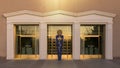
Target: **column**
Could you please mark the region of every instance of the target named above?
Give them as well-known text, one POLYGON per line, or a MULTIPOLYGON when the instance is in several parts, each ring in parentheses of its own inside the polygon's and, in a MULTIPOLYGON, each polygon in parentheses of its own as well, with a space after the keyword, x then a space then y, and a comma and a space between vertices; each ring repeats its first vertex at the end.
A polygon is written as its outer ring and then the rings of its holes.
POLYGON ((107 25, 106 23, 106 39, 105 52, 105 59, 109 59, 109 60, 113 59, 113 45, 112 47, 113 43, 113 37, 112 39, 113 33, 113 27, 112 23, 108 23, 107 25))
POLYGON ((14 42, 14 28, 12 23, 7 23, 7 59, 9 60, 13 60, 15 55, 15 51, 13 50, 15 50, 14 45, 15 47, 14 42))
POLYGON ((79 60, 80 58, 80 23, 79 22, 75 22, 73 25, 73 60, 79 60))
POLYGON ((40 27, 40 42, 39 40, 40 44, 39 52, 40 54, 40 59, 42 60, 46 60, 47 58, 47 24, 43 22, 41 22, 40 27))

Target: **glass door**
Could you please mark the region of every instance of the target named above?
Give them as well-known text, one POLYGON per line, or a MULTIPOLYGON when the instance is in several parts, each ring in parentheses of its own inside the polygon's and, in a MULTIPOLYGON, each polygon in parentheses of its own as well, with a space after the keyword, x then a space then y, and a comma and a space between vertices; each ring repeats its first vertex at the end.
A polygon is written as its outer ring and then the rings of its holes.
POLYGON ((39 25, 15 25, 15 43, 16 41, 15 46, 15 55, 16 53, 15 58, 18 59, 38 59, 39 58, 38 53, 39 55, 39 25))
POLYGON ((62 30, 62 34, 64 37, 64 42, 62 48, 62 59, 65 60, 71 60, 72 58, 72 25, 48 25, 48 32, 47 30, 48 35, 47 36, 48 38, 47 43, 48 41, 47 45, 47 49, 48 59, 50 59, 54 60, 59 59, 57 57, 57 53, 56 40, 57 31, 60 30, 62 30))
POLYGON ((104 53, 105 45, 105 25, 94 25, 96 24, 92 25, 87 25, 89 24, 85 25, 81 25, 80 28, 80 32, 81 30, 80 35, 81 42, 80 49, 81 47, 80 51, 81 55, 80 54, 80 59, 99 59, 104 58, 104 55, 105 51, 104 53))

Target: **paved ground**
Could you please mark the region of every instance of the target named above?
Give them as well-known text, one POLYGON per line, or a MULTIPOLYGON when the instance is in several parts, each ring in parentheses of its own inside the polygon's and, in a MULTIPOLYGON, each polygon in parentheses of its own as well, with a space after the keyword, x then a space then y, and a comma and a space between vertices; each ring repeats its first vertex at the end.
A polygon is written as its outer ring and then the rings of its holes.
POLYGON ((46 61, 48 60, 44 61, 42 60, 34 61, 30 60, 26 60, 22 61, 24 60, 15 61, 11 60, 11 61, 4 60, 0 60, 0 68, 120 68, 120 59, 115 59, 117 60, 110 60, 112 61, 108 60, 78 60, 74 61, 76 60, 72 61, 60 61, 50 60, 46 61))

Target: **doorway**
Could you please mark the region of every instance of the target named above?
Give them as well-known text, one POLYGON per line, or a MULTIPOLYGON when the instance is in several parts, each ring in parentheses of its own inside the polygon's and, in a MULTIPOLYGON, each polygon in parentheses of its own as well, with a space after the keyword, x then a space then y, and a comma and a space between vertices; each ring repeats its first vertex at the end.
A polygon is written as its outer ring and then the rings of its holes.
POLYGON ((39 59, 39 25, 15 25, 15 59, 39 59))
POLYGON ((64 40, 62 48, 62 60, 71 60, 72 58, 72 25, 67 25, 63 24, 65 25, 60 24, 62 25, 52 24, 51 26, 51 24, 47 26, 47 31, 48 29, 47 34, 47 55, 48 59, 53 60, 57 60, 58 58, 57 57, 57 53, 56 40, 57 30, 60 30, 58 29, 62 30, 62 33, 64 37, 64 40))

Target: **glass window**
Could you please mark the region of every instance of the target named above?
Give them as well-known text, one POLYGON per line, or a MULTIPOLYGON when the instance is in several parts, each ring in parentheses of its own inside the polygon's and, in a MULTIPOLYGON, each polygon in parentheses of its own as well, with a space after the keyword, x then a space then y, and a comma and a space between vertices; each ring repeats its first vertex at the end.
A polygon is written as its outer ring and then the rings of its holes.
POLYGON ((26 55, 39 54, 39 25, 15 25, 16 31, 16 45, 15 43, 16 51, 17 56, 19 54, 20 55, 24 55, 22 54, 26 55))
POLYGON ((84 24, 80 26, 80 36, 81 42, 80 46, 81 50, 80 48, 81 58, 85 59, 83 58, 102 58, 104 54, 105 42, 105 25, 90 24, 84 24))

